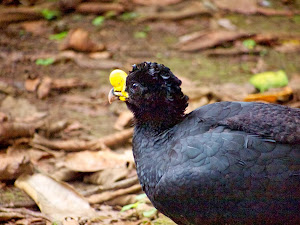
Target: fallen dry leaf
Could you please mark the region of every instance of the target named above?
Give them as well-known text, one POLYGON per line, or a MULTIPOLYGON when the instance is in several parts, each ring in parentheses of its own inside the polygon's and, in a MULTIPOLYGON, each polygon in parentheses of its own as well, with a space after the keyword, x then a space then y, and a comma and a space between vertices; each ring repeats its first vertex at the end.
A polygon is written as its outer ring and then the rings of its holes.
POLYGON ((78 79, 79 78, 66 78, 62 79, 53 79, 51 85, 51 89, 60 90, 67 90, 73 88, 83 88, 91 86, 91 85, 86 82, 83 81, 78 79))
POLYGON ((179 43, 177 44, 177 48, 182 51, 197 51, 213 47, 224 44, 224 43, 234 41, 241 38, 245 37, 249 37, 253 35, 250 34, 245 32, 236 31, 218 30, 219 31, 202 32, 204 31, 194 33, 181 37, 179 43))
POLYGON ((8 118, 6 114, 2 112, 0 112, 0 123, 4 122, 8 120, 8 118))
POLYGON ((7 8, 2 7, 0 10, 0 27, 2 26, 6 26, 11 23, 14 23, 24 21, 37 20, 42 19, 42 14, 34 8, 32 7, 9 7, 11 8, 5 7, 7 8))
POLYGON ((36 35, 40 35, 44 34, 47 30, 47 25, 46 21, 32 21, 28 22, 25 22, 21 24, 21 27, 28 32, 29 32, 36 35))
POLYGON ((34 220, 39 221, 42 219, 49 221, 51 220, 40 212, 37 212, 23 208, 10 208, 0 207, 0 221, 4 221, 6 222, 11 219, 21 218, 25 218, 29 220, 28 223, 30 220, 34 220))
POLYGON ((99 14, 111 11, 113 11, 119 14, 120 13, 124 11, 124 6, 120 4, 116 3, 112 3, 94 2, 85 2, 83 3, 82 3, 76 7, 76 11, 80 13, 88 13, 99 14))
POLYGON ((81 151, 83 152, 72 153, 68 154, 65 159, 64 165, 68 168, 74 171, 83 172, 94 172, 105 169, 110 168, 124 167, 128 162, 133 164, 133 159, 132 152, 130 151, 126 151, 121 154, 116 153, 111 151, 97 151, 99 152, 91 151, 81 151))
POLYGON ((114 191, 109 191, 98 194, 92 195, 88 197, 88 201, 93 204, 98 203, 102 203, 108 201, 117 197, 129 194, 136 193, 142 190, 141 186, 139 183, 128 188, 116 190, 114 191))
POLYGON ((38 173, 31 175, 23 175, 16 180, 15 185, 19 188, 25 191, 28 195, 32 197, 39 207, 42 213, 48 216, 53 221, 63 221, 66 217, 70 217, 77 218, 77 217, 90 218, 96 217, 96 213, 93 208, 91 208, 89 204, 83 197, 67 184, 63 182, 59 182, 43 174, 38 173))
POLYGON ((255 0, 215 0, 214 2, 217 7, 223 9, 244 14, 252 14, 256 13, 257 7, 257 1, 255 0))
POLYGON ((40 83, 41 79, 40 81, 40 78, 30 79, 29 77, 27 80, 26 78, 25 85, 25 89, 30 92, 32 92, 36 91, 37 88, 40 83))
POLYGON ((13 180, 20 176, 22 173, 26 172, 30 172, 31 169, 29 157, 24 153, 26 152, 18 152, 10 151, 10 153, 0 153, 0 180, 13 180))
POLYGON ((108 59, 112 57, 112 53, 107 51, 102 51, 104 52, 98 52, 90 53, 89 56, 91 59, 99 59, 97 60, 102 59, 108 59))
POLYGON ((98 184, 104 187, 105 188, 109 187, 114 183, 120 180, 121 180, 125 179, 128 174, 128 170, 124 165, 123 167, 117 168, 107 168, 97 172, 90 175, 86 175, 84 178, 84 182, 95 184, 98 184))
POLYGON ((251 94, 244 98, 244 101, 248 101, 246 102, 253 101, 262 101, 266 102, 275 103, 278 101, 283 102, 287 101, 293 93, 293 90, 289 87, 285 87, 281 90, 276 92, 267 92, 263 93, 251 94))
POLYGON ((202 2, 190 2, 193 3, 188 5, 188 6, 177 11, 171 10, 171 11, 151 12, 144 15, 137 19, 136 21, 140 23, 151 20, 151 21, 156 20, 180 20, 197 16, 201 15, 204 16, 211 16, 211 12, 206 9, 201 3, 202 2))
POLYGON ((35 122, 34 124, 30 123, 12 122, 3 122, 1 123, 0 124, 0 146, 2 143, 2 145, 6 143, 10 140, 15 138, 24 137, 32 137, 34 134, 37 127, 37 125, 35 122))
POLYGON ((132 1, 136 4, 145 5, 151 5, 164 6, 178 3, 184 1, 182 0, 134 0, 132 1))
POLYGON ((2 101, 1 106, 1 111, 5 113, 15 119, 16 118, 20 118, 24 119, 28 117, 31 117, 38 112, 35 106, 26 99, 21 97, 16 98, 11 96, 8 96, 2 101))
POLYGON ((37 90, 37 95, 39 99, 45 99, 49 94, 51 90, 51 86, 52 80, 50 77, 47 76, 43 78, 40 85, 39 86, 37 90))
POLYGON ((219 8, 225 10, 227 10, 231 12, 235 12, 247 15, 257 14, 269 16, 292 16, 295 12, 295 14, 299 13, 298 11, 280 10, 270 8, 260 7, 257 5, 257 1, 255 0, 214 0, 214 4, 219 8))
POLYGON ((82 29, 78 28, 70 31, 69 32, 65 40, 60 47, 60 50, 68 50, 66 49, 84 52, 94 52, 101 51, 105 49, 105 45, 96 43, 90 39, 89 34, 88 32, 82 29))

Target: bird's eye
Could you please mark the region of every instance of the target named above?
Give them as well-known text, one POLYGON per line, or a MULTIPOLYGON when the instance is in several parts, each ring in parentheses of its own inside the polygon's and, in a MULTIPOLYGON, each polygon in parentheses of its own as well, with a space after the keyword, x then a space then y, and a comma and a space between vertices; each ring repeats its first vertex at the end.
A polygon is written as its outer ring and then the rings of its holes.
POLYGON ((138 88, 138 84, 137 83, 133 83, 132 85, 132 89, 135 90, 139 89, 138 88))

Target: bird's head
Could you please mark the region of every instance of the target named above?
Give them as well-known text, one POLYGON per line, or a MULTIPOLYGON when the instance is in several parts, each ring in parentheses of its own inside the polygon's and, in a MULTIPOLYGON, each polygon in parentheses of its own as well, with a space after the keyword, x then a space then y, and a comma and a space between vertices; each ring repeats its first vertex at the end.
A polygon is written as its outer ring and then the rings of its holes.
POLYGON ((125 101, 128 107, 134 114, 138 122, 152 121, 157 122, 162 120, 166 121, 169 117, 171 121, 167 122, 173 125, 183 118, 185 110, 188 104, 188 97, 182 93, 180 86, 181 86, 181 81, 171 72, 169 68, 161 64, 145 62, 137 65, 133 65, 132 71, 130 71, 128 75, 122 70, 114 70, 110 75, 110 81, 113 87, 109 94, 109 100, 110 102, 116 99, 123 101, 125 101))

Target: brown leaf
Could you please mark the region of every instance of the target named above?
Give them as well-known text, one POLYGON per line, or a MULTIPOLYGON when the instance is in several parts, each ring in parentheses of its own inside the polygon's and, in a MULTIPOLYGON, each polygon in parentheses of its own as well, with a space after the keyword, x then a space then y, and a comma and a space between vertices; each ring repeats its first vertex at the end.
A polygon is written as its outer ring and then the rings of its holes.
POLYGON ((30 92, 32 92, 36 91, 37 88, 40 83, 40 78, 30 79, 29 77, 27 80, 26 78, 25 85, 25 89, 30 92))
POLYGON ((215 0, 214 3, 218 8, 232 12, 235 12, 247 15, 257 14, 261 15, 272 16, 278 15, 276 16, 291 16, 295 14, 300 13, 296 10, 292 11, 284 10, 280 10, 262 7, 259 7, 256 0, 215 0))
POLYGON ((78 7, 77 5, 76 11, 80 13, 90 13, 97 14, 104 13, 109 11, 113 11, 117 13, 120 13, 124 11, 124 6, 120 4, 115 3, 111 3, 93 2, 84 2, 86 3, 81 3, 78 7))
POLYGON ((2 112, 0 112, 0 123, 4 122, 8 120, 8 118, 6 114, 2 112))
POLYGON ((29 157, 23 152, 13 152, 13 151, 9 154, 0 153, 0 180, 13 180, 15 179, 23 173, 26 172, 30 172, 31 169, 29 157))
POLYGON ((241 38, 252 36, 245 32, 230 31, 220 30, 219 31, 203 32, 198 32, 191 34, 188 37, 187 35, 180 38, 181 39, 177 46, 181 51, 197 51, 217 46, 222 44, 228 42, 234 41, 241 38))
POLYGON ((257 7, 256 2, 258 1, 254 0, 215 0, 214 2, 217 7, 223 9, 244 14, 252 14, 256 13, 257 7))
POLYGON ((60 47, 60 50, 68 50, 66 49, 84 52, 94 52, 101 51, 105 49, 105 46, 102 44, 97 44, 90 39, 89 34, 88 32, 82 29, 78 28, 70 31, 69 32, 67 37, 60 47))
POLYGON ((108 59, 112 57, 112 53, 107 51, 103 51, 105 52, 98 52, 90 53, 89 56, 91 59, 98 59, 96 60, 103 59, 108 59))
POLYGON ((44 77, 39 86, 37 91, 37 95, 39 99, 45 99, 50 94, 51 88, 52 79, 51 78, 47 76, 48 77, 44 77))
POLYGON ((19 188, 25 191, 28 195, 32 197, 39 207, 42 212, 53 220, 61 221, 67 217, 80 217, 91 218, 96 217, 96 213, 90 206, 88 202, 79 194, 72 188, 64 182, 59 182, 45 175, 41 174, 35 174, 31 175, 24 175, 20 177, 16 180, 15 185, 19 188))
MULTIPOLYGON (((15 218, 22 218, 35 217, 35 219, 40 220, 41 218, 46 220, 49 221, 50 221, 50 219, 42 214, 42 213, 29 210, 25 208, 8 208, 0 207, 0 221, 6 221, 7 223, 7 220, 15 218), (3 219, 5 220, 2 220, 3 219)), ((29 218, 32 219, 34 218, 29 218)))
POLYGON ((125 167, 117 168, 108 168, 94 173, 90 175, 85 176, 84 178, 84 182, 102 185, 105 189, 105 187, 109 187, 114 183, 117 181, 124 179, 128 175, 128 171, 126 167, 124 166, 125 167))
POLYGON ((62 90, 67 90, 73 88, 84 88, 90 86, 88 83, 81 80, 77 78, 66 78, 62 79, 53 79, 51 85, 51 89, 62 90))
POLYGON ((22 137, 30 137, 34 134, 36 127, 37 129, 36 124, 32 124, 15 122, 4 122, 0 123, 0 144, 2 144, 6 142, 11 139, 22 137))
POLYGON ((180 20, 197 16, 201 15, 204 16, 211 16, 211 12, 206 9, 200 2, 190 2, 193 3, 184 8, 177 11, 172 10, 170 11, 154 12, 148 13, 141 17, 137 19, 137 22, 142 23, 146 21, 153 20, 180 20))
POLYGON ((136 4, 145 5, 150 5, 165 6, 178 3, 184 1, 182 0, 134 0, 132 1, 136 4))
POLYGON ((288 100, 293 93, 293 90, 289 87, 285 87, 279 91, 275 92, 269 92, 263 93, 251 94, 244 98, 244 101, 248 101, 246 102, 253 101, 260 101, 274 103, 278 101, 279 101, 283 102, 288 100))
POLYGON ((3 26, 5 26, 11 23, 14 23, 24 21, 35 20, 42 19, 42 15, 36 8, 30 7, 10 7, 12 8, 5 7, 7 8, 2 7, 0 10, 0 27, 3 26))
POLYGON ((93 204, 98 203, 100 203, 105 202, 120 196, 129 194, 134 193, 136 193, 142 190, 141 186, 139 183, 128 188, 116 190, 117 191, 112 191, 104 192, 99 194, 91 195, 92 196, 88 197, 88 201, 93 204))
POLYGON ((122 167, 128 163, 128 162, 133 163, 133 159, 131 151, 125 151, 124 153, 120 154, 110 151, 100 151, 96 152, 90 151, 81 151, 83 152, 73 153, 67 154, 64 164, 66 167, 74 171, 83 172, 94 172, 105 169, 110 168, 122 167))
POLYGON ((21 24, 21 27, 26 31, 36 35, 40 35, 45 34, 45 33, 47 30, 46 22, 44 21, 33 21, 29 22, 25 22, 21 24))
POLYGON ((38 112, 35 106, 26 99, 21 97, 15 98, 11 96, 7 96, 3 101, 1 105, 1 111, 2 111, 13 118, 21 118, 25 120, 27 120, 26 118, 32 117, 34 114, 38 113, 38 112))

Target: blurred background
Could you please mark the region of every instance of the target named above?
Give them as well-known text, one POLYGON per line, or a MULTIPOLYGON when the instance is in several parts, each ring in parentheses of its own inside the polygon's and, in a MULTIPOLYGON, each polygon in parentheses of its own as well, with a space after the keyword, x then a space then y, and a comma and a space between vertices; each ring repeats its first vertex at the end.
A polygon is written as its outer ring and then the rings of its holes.
POLYGON ((9 224, 50 224, 54 222, 68 224, 173 224, 168 219, 156 211, 142 192, 137 179, 131 149, 131 142, 133 122, 131 113, 126 109, 126 105, 118 103, 108 104, 107 95, 111 88, 108 77, 111 71, 116 68, 129 72, 133 64, 149 61, 161 63, 170 68, 183 82, 183 91, 191 98, 187 113, 203 105, 219 101, 261 101, 287 105, 300 108, 300 0, 294 0, 85 0, 0 0, 0 223, 9 224))

